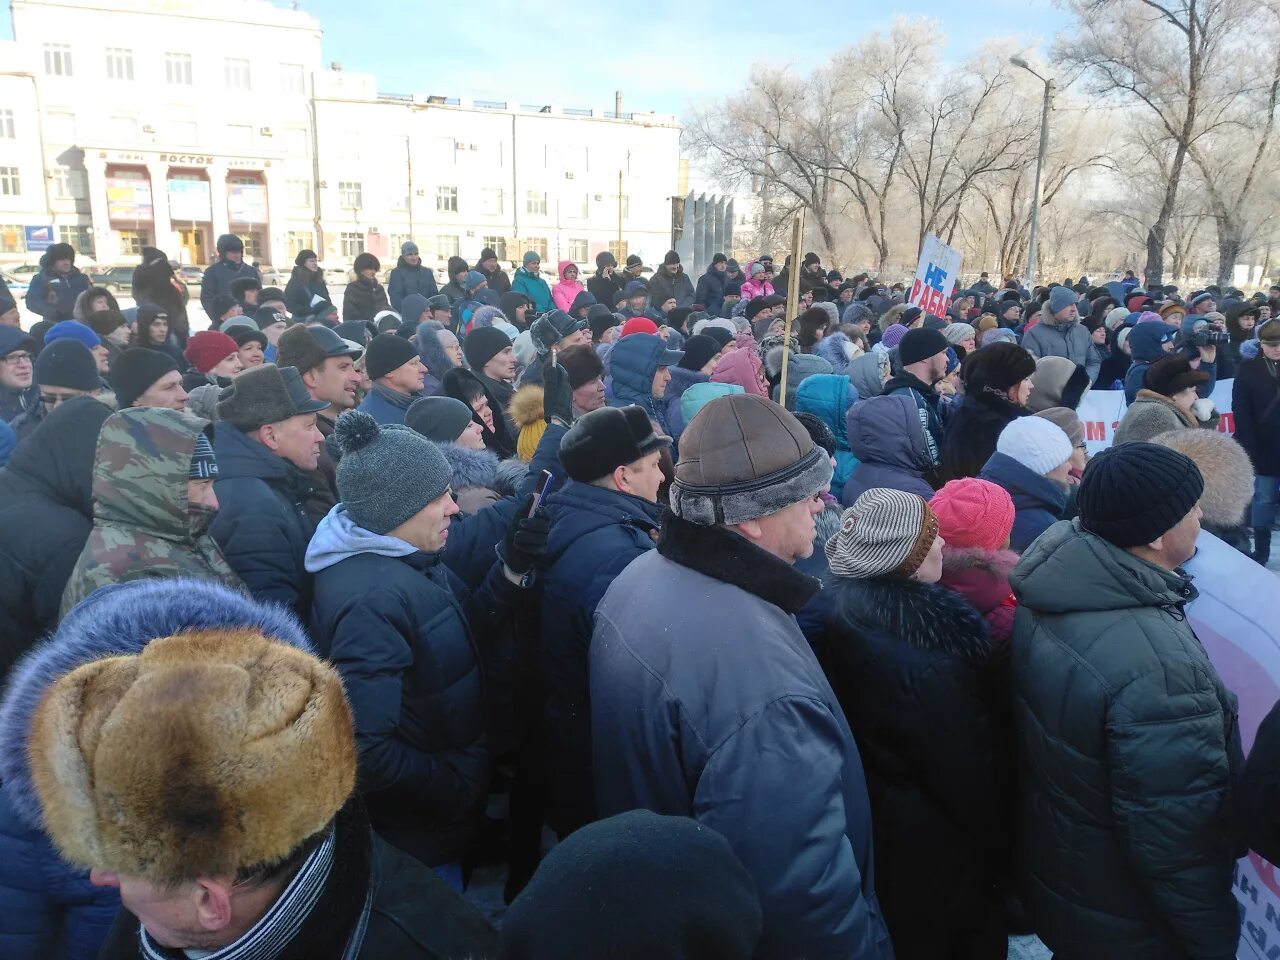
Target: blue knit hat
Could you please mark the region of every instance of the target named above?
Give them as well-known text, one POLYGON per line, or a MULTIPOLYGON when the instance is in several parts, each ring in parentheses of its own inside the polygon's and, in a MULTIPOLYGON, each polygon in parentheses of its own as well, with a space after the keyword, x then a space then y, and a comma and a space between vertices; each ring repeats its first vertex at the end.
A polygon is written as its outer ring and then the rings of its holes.
POLYGON ((468 292, 472 292, 481 286, 482 284, 487 283, 487 278, 482 274, 474 269, 468 272, 465 283, 468 292))
POLYGON ((74 320, 64 320, 53 325, 45 333, 44 340, 45 346, 59 339, 76 339, 90 349, 101 345, 101 339, 93 329, 85 324, 74 320))
POLYGON ((398 424, 380 426, 370 415, 358 410, 350 410, 336 420, 334 436, 342 454, 337 467, 337 486, 340 499, 352 521, 372 533, 384 535, 408 520, 446 492, 452 481, 452 469, 436 446, 409 427, 398 424))
POLYGON ((1077 297, 1074 291, 1067 287, 1059 285, 1052 288, 1048 300, 1051 313, 1056 314, 1077 303, 1077 297))

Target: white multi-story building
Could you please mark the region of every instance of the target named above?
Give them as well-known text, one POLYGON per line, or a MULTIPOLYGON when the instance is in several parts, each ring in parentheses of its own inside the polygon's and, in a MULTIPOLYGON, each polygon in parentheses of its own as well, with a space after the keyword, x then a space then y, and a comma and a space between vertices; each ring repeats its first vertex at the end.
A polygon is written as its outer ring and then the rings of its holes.
POLYGON ((335 266, 347 266, 361 249, 393 261, 403 240, 413 238, 428 261, 460 254, 472 263, 484 246, 516 263, 525 249, 536 249, 545 261, 590 261, 601 249, 659 259, 671 243, 671 197, 678 191, 679 129, 674 117, 428 96, 379 94, 374 76, 322 68, 320 23, 304 12, 276 8, 264 0, 223 0, 215 6, 191 0, 11 0, 15 41, 0 44, 0 265, 33 262, 50 240, 66 240, 101 263, 134 263, 142 245, 156 245, 181 263, 208 264, 216 236, 229 231, 243 237, 250 258, 288 268, 298 250, 310 247, 335 266))

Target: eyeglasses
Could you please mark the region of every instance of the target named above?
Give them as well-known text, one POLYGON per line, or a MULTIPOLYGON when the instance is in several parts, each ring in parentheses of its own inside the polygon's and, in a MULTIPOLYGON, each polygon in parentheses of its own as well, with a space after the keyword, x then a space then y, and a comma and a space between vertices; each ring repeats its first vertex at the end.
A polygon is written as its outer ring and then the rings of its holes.
POLYGON ((8 366, 16 366, 24 363, 32 363, 34 358, 32 354, 23 352, 9 354, 3 357, 3 363, 8 366))
POLYGON ((50 393, 46 393, 42 391, 40 395, 41 402, 48 408, 52 410, 62 403, 82 395, 80 393, 54 394, 50 393))

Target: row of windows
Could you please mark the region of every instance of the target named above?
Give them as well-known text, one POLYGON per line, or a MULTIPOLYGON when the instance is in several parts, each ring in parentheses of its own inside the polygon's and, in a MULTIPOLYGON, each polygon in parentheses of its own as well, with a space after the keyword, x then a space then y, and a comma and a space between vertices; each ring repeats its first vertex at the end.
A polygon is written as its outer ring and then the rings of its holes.
MULTIPOLYGON (((138 116, 109 115, 104 118, 96 118, 87 136, 103 136, 107 139, 134 144, 146 134, 163 143, 194 147, 200 143, 198 123, 193 120, 166 120, 155 130, 141 126, 138 116)), ((48 143, 59 145, 73 145, 79 142, 85 132, 79 129, 75 112, 63 109, 51 109, 45 112, 44 136, 48 143)), ((310 154, 310 135, 306 127, 265 127, 258 130, 258 138, 271 137, 272 146, 292 155, 304 157, 310 154)), ((246 151, 255 148, 255 127, 249 124, 227 124, 221 128, 217 139, 223 149, 246 151)), ((0 139, 16 139, 13 109, 0 107, 0 139)))
MULTIPOLYGON (((569 219, 588 219, 593 195, 584 193, 558 199, 553 207, 549 208, 548 194, 544 191, 528 190, 525 194, 524 210, 527 215, 547 216, 550 208, 569 219)), ((364 188, 362 181, 338 181, 339 204, 343 209, 363 210, 364 188)), ((504 189, 487 187, 480 189, 480 215, 501 216, 505 214, 504 189)), ((436 186, 435 191, 435 211, 441 213, 459 213, 459 188, 455 186, 436 186)), ((290 203, 295 206, 310 206, 310 184, 305 181, 290 181, 290 203)), ((402 199, 396 194, 391 203, 392 209, 408 209, 408 197, 402 199)), ((623 218, 629 217, 629 197, 624 195, 622 199, 623 218)), ((594 196, 603 199, 602 195, 594 196)))
MULTIPOLYGON (((193 58, 191 54, 167 51, 164 55, 165 83, 174 86, 194 86, 193 58)), ((105 52, 105 68, 107 79, 132 82, 135 78, 133 49, 124 47, 106 47, 105 52)), ((72 49, 69 44, 45 43, 43 50, 45 75, 70 77, 75 75, 72 49)), ((223 85, 229 89, 248 91, 253 88, 253 74, 249 59, 229 58, 223 60, 223 85)), ((278 63, 279 93, 301 96, 306 95, 306 70, 303 64, 278 63)))
MULTIPOLYGON (((79 253, 94 257, 93 234, 91 228, 86 226, 58 226, 58 242, 71 244, 79 253)), ((0 224, 0 253, 21 253, 26 252, 24 228, 18 224, 0 224)))

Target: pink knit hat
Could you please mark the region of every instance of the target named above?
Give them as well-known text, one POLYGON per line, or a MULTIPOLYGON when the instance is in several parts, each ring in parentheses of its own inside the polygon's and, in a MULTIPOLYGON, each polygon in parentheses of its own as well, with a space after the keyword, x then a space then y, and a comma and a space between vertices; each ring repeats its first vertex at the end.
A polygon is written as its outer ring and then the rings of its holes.
POLYGON ((977 478, 951 480, 935 493, 929 504, 938 519, 939 531, 948 547, 977 548, 992 551, 1004 548, 1010 535, 1015 515, 1014 505, 1008 492, 997 484, 977 478))

